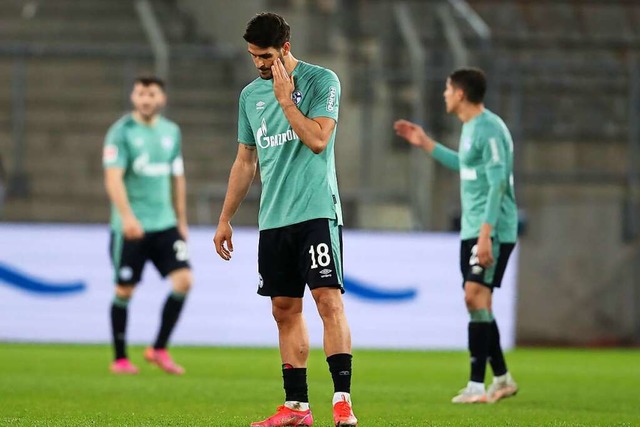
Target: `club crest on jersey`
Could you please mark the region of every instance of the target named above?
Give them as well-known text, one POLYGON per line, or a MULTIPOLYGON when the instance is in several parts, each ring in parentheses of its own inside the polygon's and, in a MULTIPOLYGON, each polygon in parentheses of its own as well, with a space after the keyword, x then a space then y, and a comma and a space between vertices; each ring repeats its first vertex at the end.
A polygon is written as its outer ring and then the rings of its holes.
POLYGON ((161 141, 162 146, 167 150, 171 150, 173 148, 174 142, 172 138, 168 136, 164 136, 161 141))
POLYGON ((302 94, 299 90, 295 90, 292 94, 291 96, 292 100, 295 104, 295 105, 299 105, 300 102, 302 98, 302 94))

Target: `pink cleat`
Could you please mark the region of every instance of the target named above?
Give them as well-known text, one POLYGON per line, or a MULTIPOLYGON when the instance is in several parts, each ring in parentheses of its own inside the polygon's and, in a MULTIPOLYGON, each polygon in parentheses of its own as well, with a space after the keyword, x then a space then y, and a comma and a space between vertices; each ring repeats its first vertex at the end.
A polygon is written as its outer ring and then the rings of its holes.
POLYGON ((353 412, 350 402, 343 396, 341 401, 338 401, 333 407, 333 413, 334 425, 337 427, 356 427, 358 422, 358 421, 353 412))
POLYGON ((313 417, 310 409, 302 411, 294 410, 282 405, 277 408, 276 414, 262 421, 251 423, 251 427, 273 427, 296 426, 313 426, 313 417))
POLYGON ((185 373, 185 369, 179 365, 174 362, 166 349, 155 349, 151 347, 147 347, 145 350, 144 355, 145 360, 148 362, 156 365, 166 372, 170 374, 181 375, 185 373))
POLYGON ((126 358, 121 358, 116 360, 112 363, 110 367, 110 371, 115 374, 124 375, 135 375, 139 373, 139 369, 134 365, 126 358))

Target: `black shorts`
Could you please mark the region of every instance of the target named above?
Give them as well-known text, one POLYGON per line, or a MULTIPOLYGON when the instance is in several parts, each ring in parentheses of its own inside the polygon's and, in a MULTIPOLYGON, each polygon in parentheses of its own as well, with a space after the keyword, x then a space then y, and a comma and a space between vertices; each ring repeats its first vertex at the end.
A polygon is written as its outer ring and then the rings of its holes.
POLYGON ((324 218, 319 218, 279 228, 264 230, 260 231, 258 254, 258 269, 259 275, 258 294, 271 297, 283 296, 299 298, 303 297, 306 284, 311 289, 323 287, 330 287, 339 288, 343 293, 342 252, 342 231, 336 220, 324 218))
POLYGON ((499 288, 510 256, 515 246, 515 243, 499 243, 496 238, 492 239, 492 250, 494 259, 494 263, 488 268, 484 268, 478 263, 477 250, 477 238, 462 240, 461 244, 460 259, 460 265, 463 281, 463 288, 465 282, 470 281, 482 284, 491 288, 499 288))
POLYGON ((146 261, 151 260, 162 277, 166 277, 169 273, 182 268, 189 268, 187 244, 175 226, 165 230, 154 232, 145 232, 143 239, 127 240, 121 232, 111 232, 110 249, 111 258, 114 271, 114 280, 116 284, 129 285, 134 285, 140 282, 146 261))

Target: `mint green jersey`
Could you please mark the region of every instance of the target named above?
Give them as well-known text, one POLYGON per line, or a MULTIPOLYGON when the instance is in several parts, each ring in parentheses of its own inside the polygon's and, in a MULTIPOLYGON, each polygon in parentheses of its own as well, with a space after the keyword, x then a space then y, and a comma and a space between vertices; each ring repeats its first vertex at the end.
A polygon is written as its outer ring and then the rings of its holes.
MULTIPOLYGON (((260 230, 277 228, 317 218, 334 218, 342 226, 342 215, 336 175, 334 149, 337 124, 325 149, 321 154, 315 154, 302 142, 289 123, 273 92, 273 81, 257 78, 242 90, 239 103, 238 142, 247 145, 256 146, 262 183, 262 190, 258 223, 260 230)), ((325 68, 299 61, 293 72, 295 88, 291 97, 301 112, 308 118, 329 117, 337 122, 341 90, 339 80, 335 73, 325 68)))
MULTIPOLYGON (((181 152, 181 134, 178 125, 160 116, 153 125, 149 126, 138 122, 128 113, 112 125, 108 131, 104 143, 103 168, 122 168, 124 172, 123 179, 131 209, 145 231, 160 231, 176 225, 177 221, 172 201, 172 187, 171 176, 183 175, 183 164, 181 152)), ((115 231, 121 231, 122 225, 120 214, 112 203, 111 214, 111 228, 115 231)))
POLYGON ((487 223, 493 226, 492 236, 502 243, 512 243, 516 241, 518 217, 514 189, 513 166, 513 141, 509 131, 502 119, 486 108, 482 113, 463 125, 458 154, 437 143, 432 155, 444 165, 460 171, 461 198, 462 212, 461 239, 478 238, 482 223, 487 223))

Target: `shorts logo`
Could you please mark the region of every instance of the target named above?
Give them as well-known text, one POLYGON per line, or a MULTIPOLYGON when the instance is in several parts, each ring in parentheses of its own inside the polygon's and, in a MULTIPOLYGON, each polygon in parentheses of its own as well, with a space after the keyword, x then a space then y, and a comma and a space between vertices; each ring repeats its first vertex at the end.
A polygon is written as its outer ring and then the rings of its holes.
POLYGON ((293 102, 297 105, 299 104, 302 98, 302 94, 299 90, 295 90, 292 94, 291 97, 293 102))
POLYGON ((260 289, 263 288, 264 284, 264 281, 261 275, 259 274, 258 288, 260 289))
POLYGON ((125 266, 120 268, 119 273, 118 275, 121 280, 127 281, 131 279, 133 275, 133 271, 131 267, 127 266, 125 266))
POLYGON ((472 273, 476 275, 478 275, 482 273, 483 272, 483 268, 481 266, 475 265, 472 268, 472 273))
POLYGON ((330 269, 325 268, 319 272, 321 276, 321 278, 326 278, 331 277, 332 270, 330 269))

